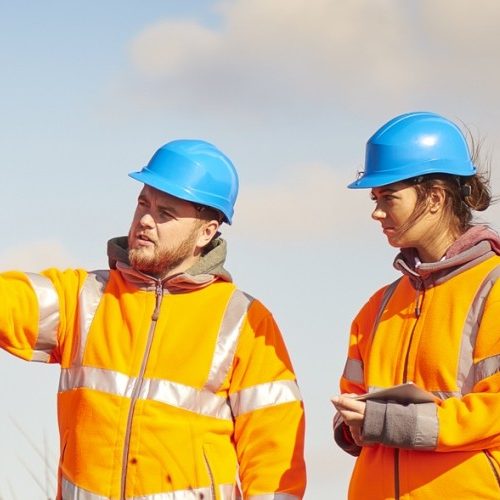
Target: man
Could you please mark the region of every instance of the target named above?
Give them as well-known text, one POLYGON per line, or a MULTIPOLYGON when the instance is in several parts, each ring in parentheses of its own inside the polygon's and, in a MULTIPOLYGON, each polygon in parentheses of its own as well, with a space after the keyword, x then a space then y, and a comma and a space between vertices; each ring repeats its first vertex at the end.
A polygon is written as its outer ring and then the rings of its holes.
POLYGON ((237 174, 230 160, 212 144, 196 140, 177 140, 162 146, 142 170, 129 175, 144 184, 127 238, 116 238, 108 243, 110 270, 90 272, 79 269, 64 272, 52 268, 38 275, 15 272, 0 274, 0 346, 15 355, 28 360, 61 363, 61 374, 58 395, 59 428, 61 441, 58 498, 91 500, 112 499, 174 500, 247 498, 257 500, 302 498, 305 487, 305 468, 303 458, 304 415, 300 395, 286 348, 270 312, 259 302, 236 288, 224 266, 226 243, 218 236, 221 222, 231 223, 238 186, 237 174))

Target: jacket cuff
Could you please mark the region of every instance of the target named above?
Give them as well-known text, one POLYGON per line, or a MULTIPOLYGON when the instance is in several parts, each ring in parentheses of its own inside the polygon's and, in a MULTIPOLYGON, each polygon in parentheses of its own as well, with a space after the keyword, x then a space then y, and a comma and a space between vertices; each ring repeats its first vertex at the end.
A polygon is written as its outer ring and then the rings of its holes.
POLYGON ((433 403, 424 403, 404 405, 395 403, 387 403, 376 401, 367 401, 362 437, 368 443, 379 443, 393 447, 409 449, 431 450, 436 448, 438 436, 437 406, 433 403))
POLYGON ((383 438, 384 429, 387 406, 386 403, 373 400, 367 400, 366 403, 364 420, 362 434, 363 441, 368 444, 373 443, 381 443, 383 438))

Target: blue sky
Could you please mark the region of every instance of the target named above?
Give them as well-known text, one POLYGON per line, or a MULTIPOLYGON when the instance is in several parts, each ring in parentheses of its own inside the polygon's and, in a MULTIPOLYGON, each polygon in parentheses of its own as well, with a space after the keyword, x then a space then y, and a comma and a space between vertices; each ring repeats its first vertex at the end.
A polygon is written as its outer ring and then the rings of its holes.
MULTIPOLYGON (((106 267, 106 239, 126 233, 140 186, 126 174, 142 167, 161 144, 176 138, 201 138, 213 142, 230 156, 240 172, 241 187, 233 227, 222 230, 229 243, 228 267, 240 287, 263 301, 273 311, 289 347, 306 404, 309 486, 306 498, 344 499, 353 461, 333 445, 329 396, 335 394, 344 362, 350 321, 371 293, 397 275, 391 264, 395 253, 370 217, 371 203, 367 192, 349 191, 345 187, 362 167, 366 140, 383 123, 400 112, 429 109, 466 124, 475 136, 484 138, 485 152, 492 154, 492 188, 499 193, 500 84, 498 19, 500 6, 495 0, 357 0, 350 2, 326 0, 269 0, 117 2, 0 1, 0 63, 3 67, 0 100, 0 141, 4 180, 0 185, 2 240, 0 262, 3 269, 39 270, 49 266, 106 267)), ((57 462, 58 443, 55 406, 58 372, 56 366, 29 365, 0 352, 2 409, 0 413, 0 499, 43 498, 45 479, 44 457, 38 457, 34 448, 48 452, 51 465, 57 462)), ((495 206, 481 216, 498 230, 499 207, 495 206)))

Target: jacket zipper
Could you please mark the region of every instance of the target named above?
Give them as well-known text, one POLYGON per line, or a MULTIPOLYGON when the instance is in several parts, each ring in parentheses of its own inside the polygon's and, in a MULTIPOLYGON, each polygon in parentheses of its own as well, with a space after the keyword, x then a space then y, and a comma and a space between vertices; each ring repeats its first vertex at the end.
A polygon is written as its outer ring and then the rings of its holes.
POLYGON ((149 357, 160 309, 163 296, 163 290, 161 282, 157 282, 155 288, 155 308, 152 315, 152 321, 149 329, 147 342, 139 374, 135 381, 132 392, 126 427, 123 453, 122 458, 122 471, 121 482, 120 499, 125 500, 126 485, 126 481, 128 469, 128 459, 130 448, 131 427, 136 405, 141 387, 143 382, 145 371, 149 357))
MULTIPOLYGON (((414 313, 416 321, 413 325, 405 357, 403 376, 403 383, 406 383, 408 378, 408 374, 409 356, 414 335, 416 328, 417 322, 420 316, 423 302, 425 294, 425 290, 420 282, 419 284, 416 296, 414 313)), ((395 500, 399 500, 400 496, 399 471, 400 461, 400 451, 397 447, 394 451, 394 478, 395 500)))
POLYGON ((497 484, 500 489, 500 474, 495 465, 493 457, 490 454, 487 450, 483 450, 484 453, 492 469, 492 470, 497 482, 497 484))
POLYGON ((210 464, 204 450, 203 451, 203 455, 204 459, 207 469, 208 474, 210 479, 211 487, 212 498, 215 500, 216 498, 215 483, 212 471, 210 465, 210 464))

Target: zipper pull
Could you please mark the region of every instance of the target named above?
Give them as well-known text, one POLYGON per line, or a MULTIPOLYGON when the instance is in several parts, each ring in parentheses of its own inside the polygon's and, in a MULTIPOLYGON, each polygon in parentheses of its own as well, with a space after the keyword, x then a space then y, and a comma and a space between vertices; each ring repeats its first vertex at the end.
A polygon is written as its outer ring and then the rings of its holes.
POLYGON ((163 293, 163 289, 161 283, 161 282, 156 284, 155 291, 156 298, 155 307, 152 317, 152 321, 157 321, 159 316, 161 301, 163 293))
POLYGON ((416 290, 415 308, 414 313, 417 319, 418 317, 419 319, 421 312, 421 299, 420 301, 421 294, 421 290, 422 286, 421 283, 418 283, 418 287, 416 290))

